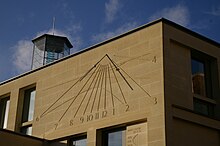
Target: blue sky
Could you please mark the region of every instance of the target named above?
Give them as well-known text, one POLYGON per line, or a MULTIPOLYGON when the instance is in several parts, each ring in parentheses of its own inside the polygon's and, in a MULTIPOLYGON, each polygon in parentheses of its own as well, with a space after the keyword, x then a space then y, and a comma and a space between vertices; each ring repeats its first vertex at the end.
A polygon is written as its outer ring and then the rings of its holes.
POLYGON ((74 47, 72 52, 82 49, 102 41, 120 34, 134 28, 159 18, 164 17, 179 24, 205 36, 218 42, 220 42, 220 1, 218 0, 166 0, 162 1, 156 0, 86 0, 20 0, 18 3, 13 0, 1 0, 0 9, 0 57, 0 82, 30 70, 32 50, 33 46, 31 40, 36 37, 44 33, 51 33, 53 17, 56 17, 55 28, 55 34, 67 36, 70 40, 74 47))

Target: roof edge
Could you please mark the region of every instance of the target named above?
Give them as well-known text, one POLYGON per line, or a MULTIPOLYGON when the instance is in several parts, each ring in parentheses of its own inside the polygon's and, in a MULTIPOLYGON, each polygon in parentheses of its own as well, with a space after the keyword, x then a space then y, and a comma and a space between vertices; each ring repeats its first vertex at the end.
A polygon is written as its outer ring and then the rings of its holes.
POLYGON ((161 18, 160 20, 165 23, 176 28, 181 30, 192 35, 193 36, 195 36, 202 40, 206 41, 218 47, 220 47, 220 43, 203 35, 187 28, 176 23, 165 18, 161 18))
MULTIPOLYGON (((59 62, 75 56, 93 49, 105 44, 106 44, 115 40, 123 37, 132 33, 140 30, 158 23, 162 22, 181 30, 192 35, 197 37, 202 40, 206 41, 218 47, 220 47, 220 43, 217 42, 202 35, 189 29, 178 24, 167 19, 163 18, 160 18, 156 20, 143 25, 136 28, 130 30, 124 33, 120 34, 117 36, 111 38, 99 43, 93 45, 79 51, 75 53, 65 57, 53 62, 38 68, 33 70, 31 70, 20 75, 13 77, 2 82, 0 82, 0 85, 2 85, 27 75, 42 69, 57 63, 59 62)), ((47 34, 43 34, 45 35, 49 35, 47 34)), ((42 37, 44 35, 39 36, 42 37)), ((60 37, 62 37, 61 35, 60 37)))
POLYGON ((32 40, 33 44, 34 42, 35 41, 41 38, 49 36, 47 37, 55 37, 65 40, 69 48, 72 48, 73 46, 69 40, 66 36, 55 35, 51 35, 51 34, 46 33, 33 39, 32 40))
POLYGON ((13 134, 18 136, 25 137, 32 139, 38 140, 44 142, 46 139, 41 138, 37 137, 24 134, 13 131, 5 129, 0 128, 0 131, 10 134, 13 134))

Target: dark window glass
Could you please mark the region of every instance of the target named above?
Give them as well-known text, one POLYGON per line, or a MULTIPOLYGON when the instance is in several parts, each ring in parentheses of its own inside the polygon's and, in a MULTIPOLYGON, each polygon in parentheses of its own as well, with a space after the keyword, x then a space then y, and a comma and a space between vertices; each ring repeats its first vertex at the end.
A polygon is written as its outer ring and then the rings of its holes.
POLYGON ((0 99, 0 128, 4 128, 3 129, 7 128, 8 118, 9 112, 10 98, 9 97, 5 97, 7 98, 0 99))
POLYGON ((23 124, 23 122, 32 121, 33 119, 34 110, 35 96, 36 91, 35 88, 30 88, 32 89, 25 90, 24 97, 23 113, 22 122, 23 124))
POLYGON ((68 139, 60 141, 54 141, 50 142, 50 146, 73 146, 70 144, 68 144, 68 139))
POLYGON ((194 111, 200 114, 201 114, 212 117, 214 116, 214 105, 208 102, 202 100, 196 99, 194 99, 194 111))
POLYGON ((203 96, 207 96, 206 91, 206 80, 205 65, 202 61, 197 61, 199 60, 192 59, 191 63, 192 69, 192 79, 193 93, 198 94, 203 96))
POLYGON ((113 131, 108 131, 104 132, 104 145, 107 146, 125 146, 125 129, 117 129, 113 131))
POLYGON ((32 126, 26 126, 21 128, 21 133, 25 134, 26 135, 32 135, 32 126))
POLYGON ((23 105, 22 116, 21 123, 20 132, 27 135, 32 135, 32 127, 34 115, 35 96, 36 92, 36 87, 34 87, 30 88, 25 90, 25 89, 23 90, 24 94, 22 98, 21 96, 21 100, 23 97, 23 105))
POLYGON ((73 141, 72 145, 73 144, 72 146, 86 146, 87 144, 87 140, 85 139, 82 139, 78 140, 73 141))
POLYGON ((86 136, 82 136, 80 137, 72 138, 70 141, 70 146, 87 146, 87 140, 86 136))

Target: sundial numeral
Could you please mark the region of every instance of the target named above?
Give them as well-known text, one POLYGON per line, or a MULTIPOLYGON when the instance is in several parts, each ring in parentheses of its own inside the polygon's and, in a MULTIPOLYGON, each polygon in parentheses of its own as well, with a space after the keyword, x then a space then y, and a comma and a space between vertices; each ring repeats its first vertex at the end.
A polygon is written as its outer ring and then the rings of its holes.
POLYGON ((155 55, 154 58, 152 60, 153 63, 156 63, 157 61, 157 57, 155 55))
POLYGON ((102 111, 102 118, 107 117, 107 111, 102 111))
POLYGON ((62 127, 59 124, 64 117, 76 106, 76 108, 74 111, 74 117, 68 121, 70 126, 74 125, 77 117, 77 123, 83 123, 105 118, 113 115, 117 115, 116 111, 118 106, 122 106, 125 113, 131 111, 130 106, 127 101, 127 97, 125 93, 131 93, 135 90, 138 90, 147 96, 146 97, 151 99, 154 104, 157 104, 157 98, 154 98, 120 66, 128 62, 136 59, 143 60, 155 63, 157 62, 157 56, 152 55, 150 58, 146 59, 143 57, 150 54, 150 53, 139 56, 133 57, 124 62, 119 65, 113 60, 112 60, 108 54, 104 56, 82 76, 75 82, 66 90, 38 117, 35 118, 36 122, 42 120, 40 119, 59 108, 66 106, 65 110, 59 118, 58 123, 55 124, 55 131, 58 127, 62 127), (73 95, 67 98, 66 98, 69 94, 66 93, 73 93, 73 95), (87 115, 88 111, 91 113, 87 115))
POLYGON ((38 116, 36 119, 37 123, 40 119, 38 116))
POLYGON ((58 123, 56 123, 55 126, 55 131, 57 129, 58 125, 58 123))
POLYGON ((90 121, 94 120, 93 119, 93 115, 91 114, 89 115, 87 115, 87 122, 90 121))
POLYGON ((154 104, 157 104, 157 99, 158 98, 154 97, 154 104))
POLYGON ((126 110, 124 111, 128 112, 129 110, 129 105, 126 105, 126 110))
POLYGON ((99 119, 99 113, 95 113, 95 119, 99 119))
POLYGON ((84 122, 84 117, 80 117, 81 124, 82 123, 84 122))
POLYGON ((70 126, 73 126, 73 120, 70 120, 70 126))

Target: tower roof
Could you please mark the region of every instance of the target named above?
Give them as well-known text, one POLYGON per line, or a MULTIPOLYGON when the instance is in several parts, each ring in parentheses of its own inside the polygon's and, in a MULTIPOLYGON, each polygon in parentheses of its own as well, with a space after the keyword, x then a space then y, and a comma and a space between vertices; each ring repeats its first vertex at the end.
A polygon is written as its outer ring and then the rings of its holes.
POLYGON ((70 42, 67 37, 61 36, 52 35, 48 34, 44 34, 32 40, 33 43, 38 40, 45 37, 48 38, 53 39, 54 38, 59 39, 63 41, 64 41, 68 48, 72 48, 73 47, 71 43, 70 42))

